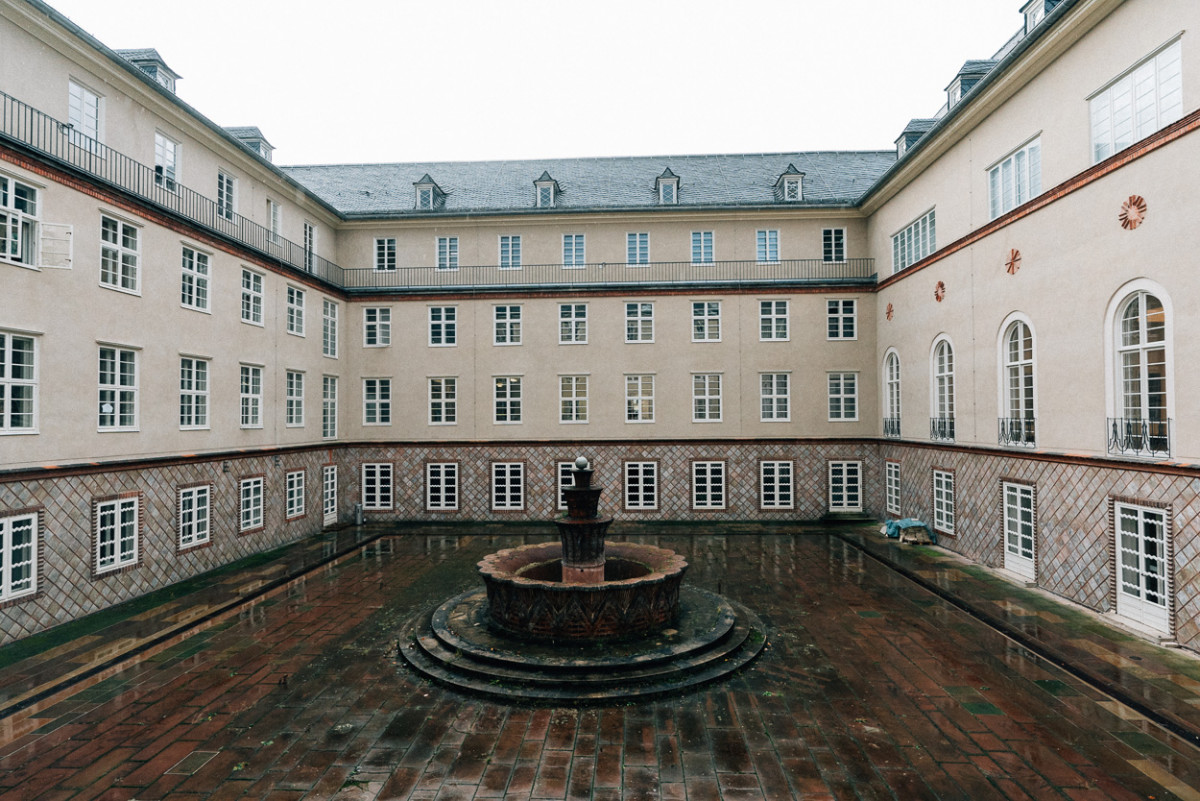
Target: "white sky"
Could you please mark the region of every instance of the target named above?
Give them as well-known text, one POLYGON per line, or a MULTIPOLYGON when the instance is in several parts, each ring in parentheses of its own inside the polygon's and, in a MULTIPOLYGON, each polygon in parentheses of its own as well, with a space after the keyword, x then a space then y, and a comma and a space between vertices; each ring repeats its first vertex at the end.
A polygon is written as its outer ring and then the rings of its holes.
POLYGON ((220 125, 258 125, 274 146, 278 164, 352 163, 827 150, 889 149, 909 118, 932 116, 945 99, 944 89, 966 59, 990 57, 1021 25, 1020 0, 615 0, 585 4, 569 0, 343 0, 327 3, 269 0, 50 0, 51 5, 111 48, 155 47, 179 75, 179 96, 220 125))

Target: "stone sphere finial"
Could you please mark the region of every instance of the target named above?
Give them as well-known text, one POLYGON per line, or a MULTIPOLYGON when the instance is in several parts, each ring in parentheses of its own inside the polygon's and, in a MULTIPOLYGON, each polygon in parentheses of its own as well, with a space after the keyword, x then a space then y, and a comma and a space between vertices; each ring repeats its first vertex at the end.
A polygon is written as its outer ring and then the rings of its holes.
POLYGON ((587 458, 583 456, 579 456, 574 462, 576 469, 583 470, 588 468, 588 462, 587 458))

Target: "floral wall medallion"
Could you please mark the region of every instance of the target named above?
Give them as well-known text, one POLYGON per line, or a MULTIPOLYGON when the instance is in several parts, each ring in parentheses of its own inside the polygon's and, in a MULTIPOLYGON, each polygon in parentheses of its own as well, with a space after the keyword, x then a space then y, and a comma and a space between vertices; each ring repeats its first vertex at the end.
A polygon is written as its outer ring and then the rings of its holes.
POLYGON ((1127 201, 1123 203, 1119 219, 1123 228, 1127 230, 1134 230, 1145 220, 1147 209, 1147 204, 1143 197, 1136 195, 1131 195, 1127 201))
POLYGON ((1020 268, 1021 258, 1020 250, 1012 249, 1006 262, 1006 269, 1009 275, 1015 275, 1020 268))
POLYGON ((887 321, 892 321, 894 314, 894 308, 892 303, 888 303, 885 312, 887 321))
POLYGON ((934 294, 935 300, 940 303, 944 299, 946 292, 946 288, 944 282, 938 281, 935 287, 934 294))

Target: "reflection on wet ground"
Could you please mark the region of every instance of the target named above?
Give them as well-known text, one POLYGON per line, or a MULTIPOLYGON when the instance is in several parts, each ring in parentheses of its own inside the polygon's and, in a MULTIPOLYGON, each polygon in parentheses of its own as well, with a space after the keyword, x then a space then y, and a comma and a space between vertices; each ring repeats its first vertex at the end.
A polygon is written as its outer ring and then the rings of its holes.
POLYGON ((460 535, 462 528, 405 528, 393 537, 376 528, 313 541, 107 618, 105 624, 0 649, 0 690, 11 713, 0 719, 0 790, 5 797, 84 798, 716 799, 857 798, 1200 798, 1200 751, 863 553, 860 542, 1059 649, 1117 671, 1127 690, 1176 709, 1185 726, 1200 715, 1200 661, 1111 632, 1093 619, 928 549, 895 551, 866 530, 835 536, 800 526, 723 525, 723 535, 694 534, 697 526, 625 526, 632 539, 678 550, 691 565, 685 582, 732 598, 756 610, 771 631, 764 655, 732 678, 686 695, 633 705, 591 708, 522 707, 485 702, 420 681, 396 659, 396 631, 412 612, 476 585, 475 564, 486 552, 548 539, 546 527, 483 527, 484 534, 460 535), (89 666, 132 648, 135 654, 88 677, 89 666), (39 690, 59 686, 59 690, 38 703, 39 690), (187 630, 172 628, 185 619, 201 621, 187 630), (14 713, 18 696, 35 700, 14 713))

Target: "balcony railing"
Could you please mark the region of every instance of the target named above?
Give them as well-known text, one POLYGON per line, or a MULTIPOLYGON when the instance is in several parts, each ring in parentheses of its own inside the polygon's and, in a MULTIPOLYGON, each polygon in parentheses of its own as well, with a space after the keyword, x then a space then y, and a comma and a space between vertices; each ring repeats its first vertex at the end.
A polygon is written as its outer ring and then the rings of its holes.
POLYGON ((1036 440, 1036 418, 998 418, 998 441, 1000 445, 1011 446, 1034 447, 1036 440))
POLYGON ((955 421, 953 416, 943 416, 930 418, 930 439, 936 441, 947 441, 951 442, 955 440, 955 421))
POLYGON ((883 436, 889 438, 901 438, 901 418, 897 417, 885 417, 883 420, 883 436))
POLYGON ((1107 447, 1109 455, 1169 458, 1171 453, 1171 420, 1147 420, 1131 418, 1107 418, 1107 447))

